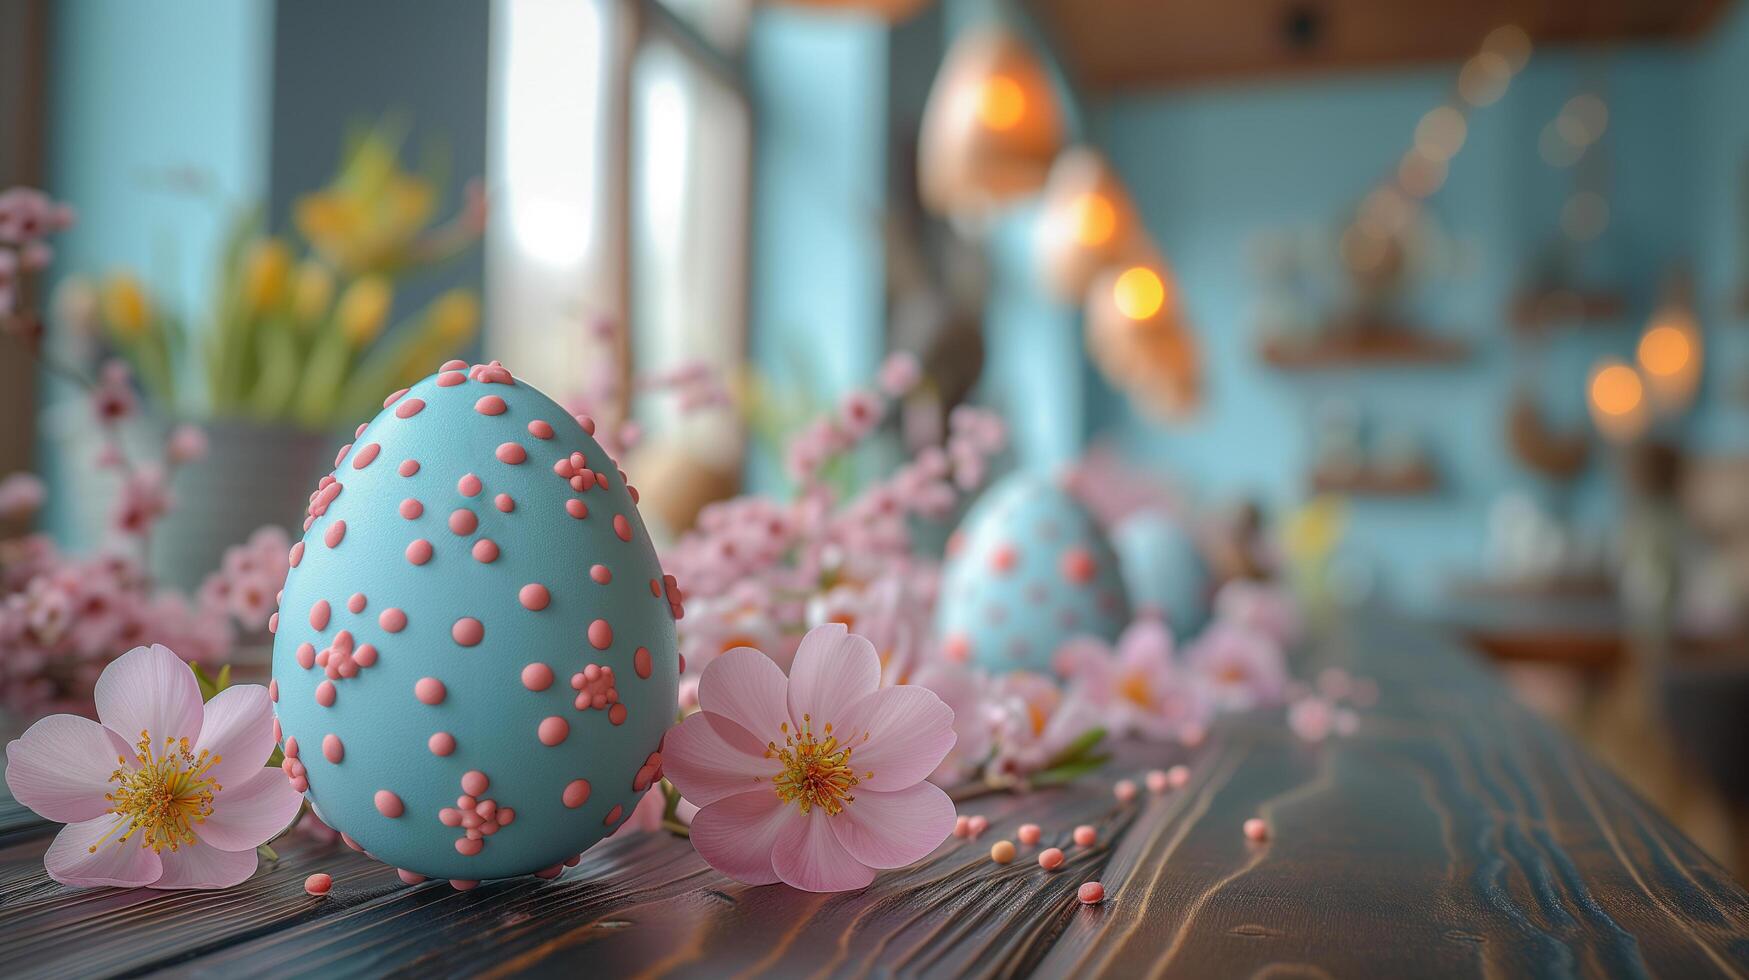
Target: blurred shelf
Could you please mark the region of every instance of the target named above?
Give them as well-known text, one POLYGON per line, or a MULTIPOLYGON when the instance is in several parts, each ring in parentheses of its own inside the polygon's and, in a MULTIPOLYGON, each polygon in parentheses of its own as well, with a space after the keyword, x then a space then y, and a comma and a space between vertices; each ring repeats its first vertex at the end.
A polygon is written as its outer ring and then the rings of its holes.
POLYGON ((1469 353, 1468 345, 1460 341, 1409 328, 1393 327, 1361 330, 1329 331, 1319 336, 1302 340, 1268 339, 1259 346, 1259 355, 1268 364, 1281 370, 1318 370, 1399 366, 1429 366, 1455 363, 1464 359, 1469 353))
POLYGON ((1605 328, 1619 326, 1627 307, 1626 299, 1619 293, 1608 290, 1592 290, 1538 289, 1519 293, 1512 301, 1509 312, 1509 322, 1515 332, 1526 334, 1541 333, 1565 327, 1588 328, 1605 328))
POLYGON ((1381 497, 1405 497, 1428 496, 1438 492, 1439 480, 1431 465, 1422 462, 1409 467, 1388 469, 1370 465, 1351 472, 1339 472, 1328 469, 1317 469, 1313 471, 1310 482, 1312 492, 1381 497))
POLYGON ((1609 575, 1602 573, 1565 573, 1556 575, 1505 577, 1463 577, 1452 580, 1448 586, 1448 594, 1458 599, 1610 599, 1616 594, 1616 583, 1609 575))

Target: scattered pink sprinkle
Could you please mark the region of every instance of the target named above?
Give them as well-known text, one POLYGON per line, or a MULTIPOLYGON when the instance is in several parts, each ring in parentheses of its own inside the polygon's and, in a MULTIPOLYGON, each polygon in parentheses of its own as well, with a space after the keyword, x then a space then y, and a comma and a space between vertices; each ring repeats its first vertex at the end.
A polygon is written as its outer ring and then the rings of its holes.
POLYGON ((322 896, 329 893, 333 884, 331 875, 324 873, 317 873, 309 875, 305 880, 304 887, 306 892, 312 896, 322 896))
POLYGON ((1265 821, 1254 817, 1246 820, 1243 825, 1244 836, 1249 840, 1255 842, 1263 842, 1269 838, 1269 830, 1265 821))
POLYGON ((1169 785, 1175 789, 1179 789, 1188 784, 1190 773, 1188 766, 1180 764, 1174 766, 1167 770, 1166 774, 1169 785))
POLYGON ((1156 794, 1164 793, 1170 786, 1168 773, 1162 770, 1155 769, 1148 772, 1145 777, 1145 784, 1150 792, 1156 794))
POLYGON ((989 826, 989 821, 987 817, 981 814, 971 816, 968 822, 968 830, 971 837, 975 838, 981 835, 989 826))
POLYGON ((1047 870, 1053 870, 1061 866, 1065 860, 1064 852, 1060 848, 1052 847, 1039 852, 1038 862, 1041 867, 1047 870))
POLYGON ((1089 905, 1097 904, 1103 901, 1105 897, 1105 891, 1102 883, 1094 880, 1081 884, 1076 895, 1081 903, 1089 905))
POLYGON ((1090 825, 1078 825, 1073 832, 1073 840, 1076 845, 1083 847, 1090 847, 1097 841, 1097 834, 1095 828, 1090 825))
POLYGON ((1022 824, 1018 829, 1017 836, 1021 843, 1028 846, 1032 846, 1038 844, 1042 838, 1042 831, 1038 824, 1022 824))
POLYGON ((1130 803, 1136 798, 1138 791, 1136 783, 1129 779, 1122 779, 1115 783, 1113 789, 1114 795, 1119 803, 1130 803))

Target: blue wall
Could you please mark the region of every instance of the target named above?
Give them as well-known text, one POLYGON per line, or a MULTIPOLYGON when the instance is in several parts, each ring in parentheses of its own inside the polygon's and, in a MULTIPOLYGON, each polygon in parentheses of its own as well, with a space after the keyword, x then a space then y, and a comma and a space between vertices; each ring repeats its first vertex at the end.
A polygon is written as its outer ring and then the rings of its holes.
POLYGON ((1701 310, 1710 329, 1707 338, 1711 348, 1706 381, 1708 397, 1693 427, 1696 444, 1707 451, 1749 453, 1749 394, 1743 391, 1749 356, 1749 310, 1737 305, 1740 297, 1749 302, 1749 110, 1744 98, 1749 91, 1749 5, 1738 3, 1729 18, 1701 47, 1692 68, 1693 184, 1696 189, 1694 251, 1701 310))

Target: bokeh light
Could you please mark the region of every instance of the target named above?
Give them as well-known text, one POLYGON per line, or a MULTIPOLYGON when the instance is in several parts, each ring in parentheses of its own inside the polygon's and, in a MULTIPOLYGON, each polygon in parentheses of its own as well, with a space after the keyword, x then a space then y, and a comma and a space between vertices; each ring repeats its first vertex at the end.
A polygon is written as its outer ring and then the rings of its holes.
POLYGON ((1131 320, 1140 321, 1150 319, 1159 313, 1165 303, 1165 286, 1160 274, 1145 266, 1134 266, 1123 272, 1117 279, 1113 287, 1113 301, 1120 313, 1131 320))
POLYGON ((979 118, 986 126, 996 130, 1008 130, 1018 125, 1024 116, 1026 105, 1026 95, 1021 85, 1014 79, 1004 75, 995 75, 986 80, 980 92, 979 109, 979 118))

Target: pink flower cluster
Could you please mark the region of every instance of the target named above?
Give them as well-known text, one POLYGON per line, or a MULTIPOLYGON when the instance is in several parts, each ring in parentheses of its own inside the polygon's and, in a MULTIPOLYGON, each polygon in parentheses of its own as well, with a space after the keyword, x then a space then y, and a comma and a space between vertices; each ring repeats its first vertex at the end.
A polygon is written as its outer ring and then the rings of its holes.
POLYGON ((848 622, 873 638, 883 661, 899 667, 914 658, 925 636, 904 631, 926 627, 934 605, 935 562, 917 555, 912 536, 913 519, 948 517, 964 491, 982 479, 989 458, 1004 448, 1006 431, 996 414, 964 405, 954 411, 947 445, 926 447, 892 473, 845 500, 821 474, 828 463, 870 438, 898 398, 917 382, 919 371, 912 356, 898 353, 882 367, 880 388, 849 393, 829 414, 808 426, 789 448, 789 465, 799 489, 789 502, 747 495, 705 507, 694 530, 681 538, 665 559, 687 591, 689 615, 681 628, 682 651, 694 675, 727 648, 754 646, 785 667, 808 627, 825 622, 848 622))
POLYGON ((46 238, 70 227, 74 219, 73 211, 68 205, 54 201, 42 191, 26 187, 14 187, 0 192, 0 317, 14 313, 19 306, 25 277, 44 270, 52 260, 54 253, 46 238))

